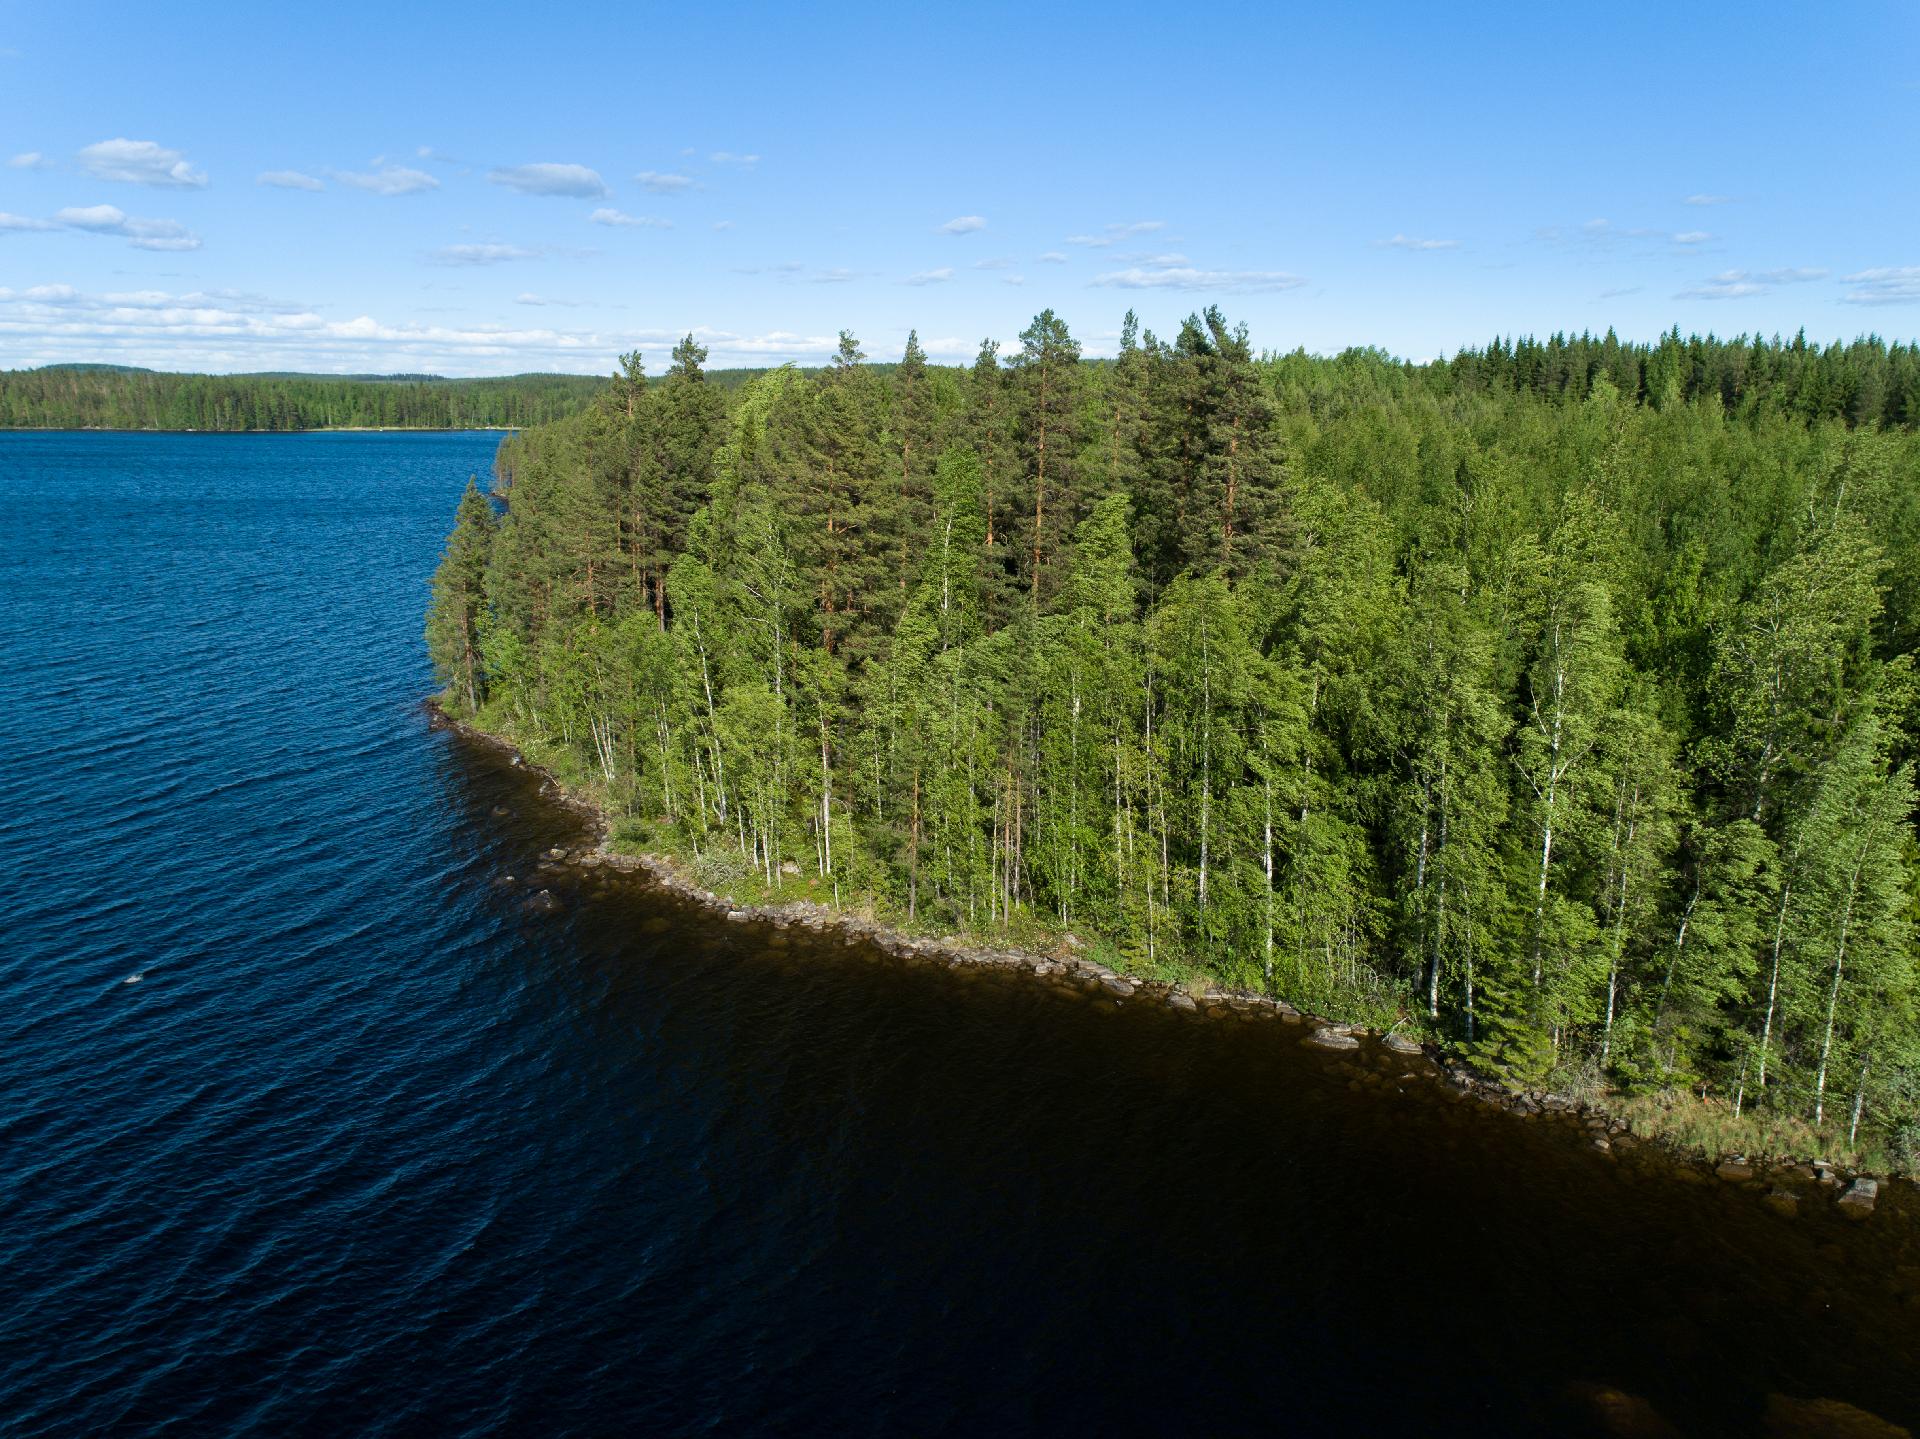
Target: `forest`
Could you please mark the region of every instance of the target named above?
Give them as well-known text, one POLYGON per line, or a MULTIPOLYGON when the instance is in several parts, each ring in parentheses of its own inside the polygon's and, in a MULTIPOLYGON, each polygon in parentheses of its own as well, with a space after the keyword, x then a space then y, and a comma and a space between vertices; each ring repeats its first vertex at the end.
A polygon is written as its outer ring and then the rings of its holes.
POLYGON ((1920 850, 1915 831, 1916 647, 1920 642, 1920 371, 1913 346, 1709 338, 1504 340, 1423 366, 1360 349, 1329 358, 1263 352, 1212 308, 1160 339, 1127 317, 1117 359, 1091 363, 1055 313, 1040 313, 1009 354, 987 342, 970 368, 931 365, 914 338, 898 365, 872 366, 849 333, 822 371, 771 370, 723 393, 689 336, 657 377, 634 354, 582 413, 505 440, 489 490, 469 486, 432 587, 426 634, 448 708, 518 742, 611 806, 621 842, 682 855, 711 887, 748 884, 872 907, 904 927, 1046 943, 1071 930, 1117 966, 1262 988, 1314 1012, 1421 1033, 1515 1083, 1707 1105, 1725 1119, 1920 1163, 1920 850))
POLYGON ((0 428, 107 429, 189 431, 285 431, 336 428, 517 428, 556 421, 582 411, 605 386, 600 379, 571 375, 533 374, 483 379, 447 379, 436 376, 335 376, 300 374, 211 375, 174 373, 110 366, 52 366, 0 372, 0 428))

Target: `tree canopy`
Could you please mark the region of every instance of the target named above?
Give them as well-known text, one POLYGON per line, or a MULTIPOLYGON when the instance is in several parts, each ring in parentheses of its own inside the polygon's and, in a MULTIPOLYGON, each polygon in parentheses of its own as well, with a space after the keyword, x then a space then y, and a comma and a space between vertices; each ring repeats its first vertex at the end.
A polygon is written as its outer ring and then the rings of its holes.
POLYGON ((468 496, 437 582, 430 634, 451 707, 548 746, 663 847, 771 884, 792 864, 838 895, 865 895, 914 924, 986 931, 1075 928, 1141 967, 1185 965, 1325 1011, 1423 1027, 1525 1084, 1583 1073, 1629 1091, 1696 1091, 1845 1133, 1920 1136, 1914 651, 1920 643, 1920 396, 1912 347, 1703 340, 1502 342, 1422 367, 1372 353, 1267 355, 1211 308, 1161 340, 1128 318, 1118 359, 1088 363, 1060 317, 1044 311, 1007 356, 988 342, 970 367, 869 365, 851 334, 823 371, 769 371, 722 395, 690 337, 658 380, 633 358, 587 410, 504 443, 490 505, 468 496))

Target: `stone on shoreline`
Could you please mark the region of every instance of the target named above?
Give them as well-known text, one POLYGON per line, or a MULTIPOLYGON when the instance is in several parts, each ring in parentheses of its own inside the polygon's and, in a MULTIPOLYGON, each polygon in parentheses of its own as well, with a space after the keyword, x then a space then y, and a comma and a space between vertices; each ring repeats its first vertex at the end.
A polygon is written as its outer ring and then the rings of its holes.
POLYGON ((1410 1055, 1422 1052, 1420 1044, 1409 1037, 1391 1032, 1382 1037, 1382 1043, 1388 1049, 1396 1053, 1410 1055))
POLYGON ((1360 1049, 1359 1040, 1342 1029, 1330 1026, 1317 1029, 1308 1035, 1303 1042, 1314 1047, 1330 1051, 1351 1051, 1360 1049))
POLYGON ((1863 1219, 1872 1213, 1876 1203, 1879 1189, 1878 1180, 1862 1176, 1856 1178, 1846 1192, 1841 1195, 1837 1203, 1841 1212, 1850 1218, 1863 1219))

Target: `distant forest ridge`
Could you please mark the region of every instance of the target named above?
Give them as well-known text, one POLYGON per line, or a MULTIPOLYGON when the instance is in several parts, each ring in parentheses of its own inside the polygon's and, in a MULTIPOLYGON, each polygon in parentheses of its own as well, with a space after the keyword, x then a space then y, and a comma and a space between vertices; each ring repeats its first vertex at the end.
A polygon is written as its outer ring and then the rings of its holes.
POLYGON ((99 365, 62 365, 0 373, 0 428, 94 429, 239 432, 355 428, 521 428, 566 418, 581 411, 607 383, 599 377, 556 374, 527 374, 495 378, 453 379, 430 375, 185 374, 99 365))
MULTIPOLYGON (((1876 428, 1920 426, 1920 344, 1882 341, 1877 335, 1823 345, 1795 338, 1681 336, 1677 327, 1652 344, 1621 341, 1614 333, 1501 338, 1443 360, 1408 362, 1377 348, 1351 348, 1333 356, 1269 352, 1260 359, 1278 382, 1295 384, 1309 394, 1368 374, 1388 392, 1442 395, 1504 391, 1564 400, 1585 400, 1603 378, 1625 397, 1653 405, 1716 398, 1729 413, 1753 416, 1776 414, 1876 428)), ((118 365, 69 363, 0 373, 0 428, 72 428, 251 431, 370 427, 421 428, 527 427, 577 415, 609 383, 604 377, 547 373, 455 379, 432 374, 338 375, 273 372, 221 375, 174 373, 118 365)), ((706 382, 728 395, 737 394, 772 367, 708 370, 706 382)), ((875 374, 889 374, 892 364, 871 364, 875 374)), ((1089 359, 1083 367, 1105 367, 1111 360, 1089 359)), ((798 366, 803 374, 826 367, 798 366)))

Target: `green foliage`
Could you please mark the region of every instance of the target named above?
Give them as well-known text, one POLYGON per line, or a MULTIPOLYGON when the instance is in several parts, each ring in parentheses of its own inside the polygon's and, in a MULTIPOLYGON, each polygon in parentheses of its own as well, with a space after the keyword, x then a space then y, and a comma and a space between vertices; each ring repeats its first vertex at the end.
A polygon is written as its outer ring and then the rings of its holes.
POLYGON ((603 384, 587 376, 529 374, 495 379, 449 380, 434 376, 213 375, 175 374, 148 370, 52 366, 34 370, 0 371, 0 428, 79 428, 218 431, 282 431, 333 428, 517 428, 556 421, 585 409, 603 384))
POLYGON ((1619 1089, 1710 1143, 1819 1145, 1838 1153, 1920 1143, 1915 793, 1920 471, 1911 349, 1704 341, 1500 343, 1422 368, 1377 355, 1256 357, 1245 332, 1209 309, 1165 344, 1127 320, 1117 361, 1090 364, 1057 315, 1039 315, 1009 362, 989 343, 966 371, 930 365, 914 336, 899 366, 871 365, 849 333, 825 370, 765 372, 724 389, 689 337, 656 382, 633 355, 590 407, 502 444, 492 506, 470 491, 435 584, 428 639, 450 702, 510 729, 624 810, 623 838, 685 853, 708 885, 870 906, 915 929, 957 929, 1051 947, 1071 933, 1117 964, 1186 981, 1260 986, 1318 1011, 1453 1039, 1516 1083, 1619 1089))

